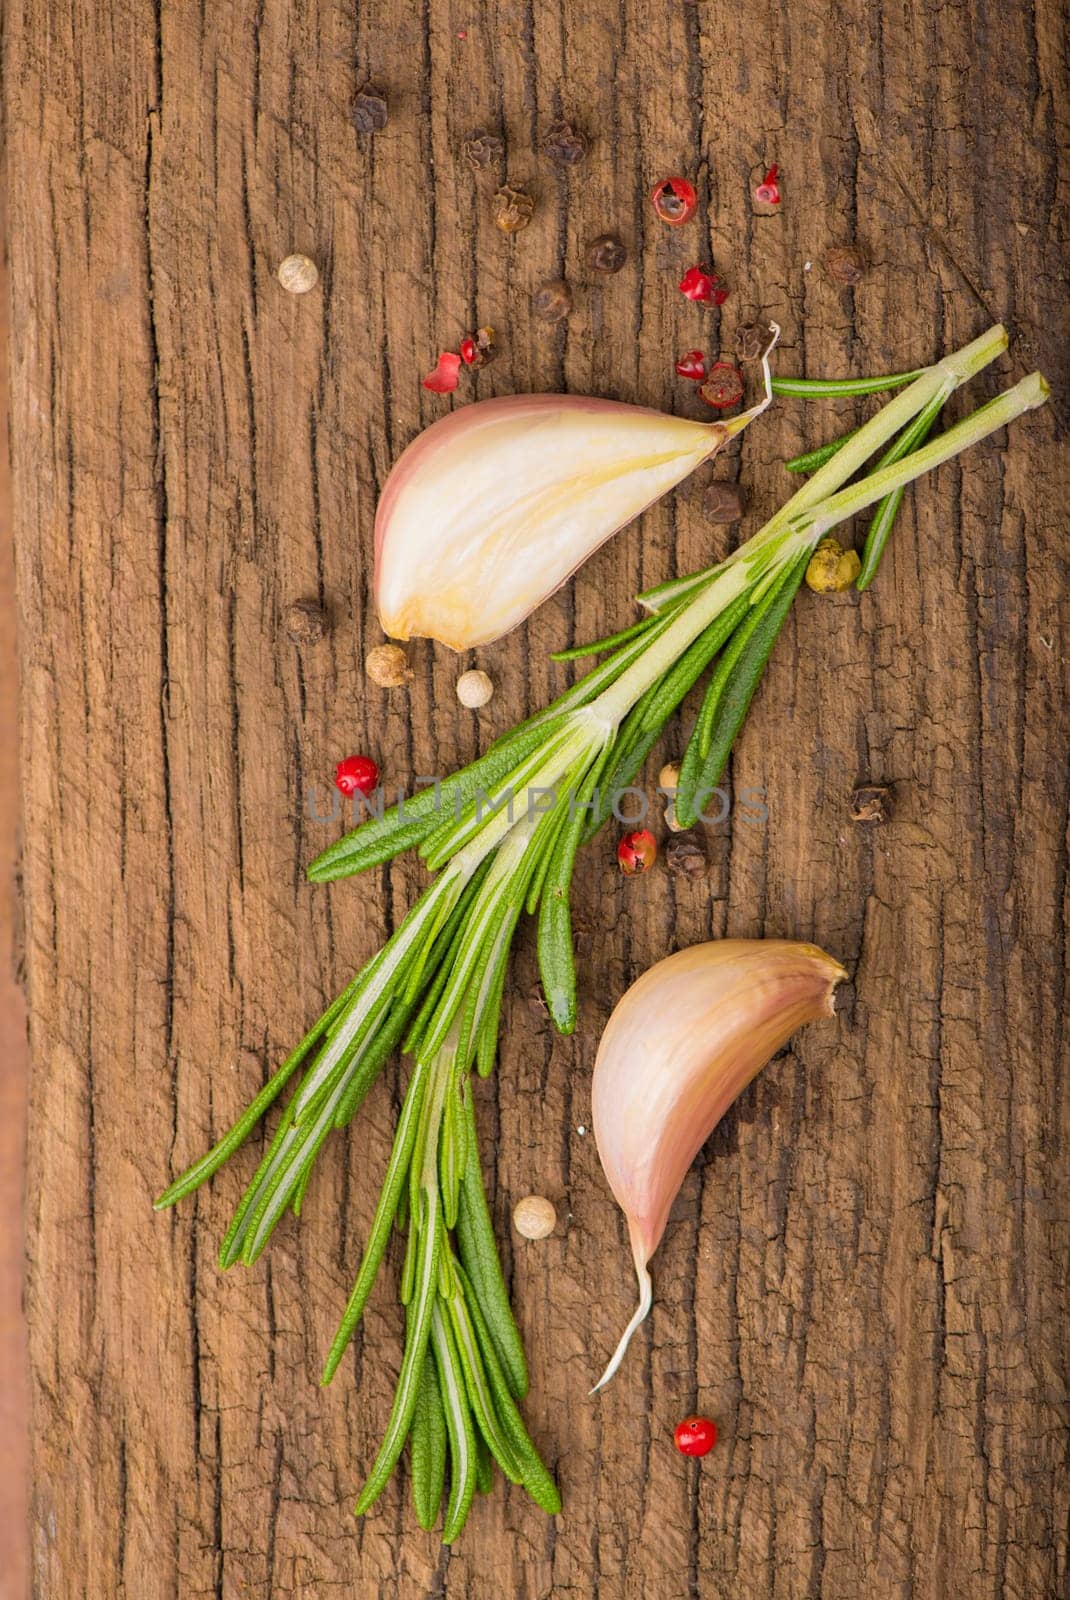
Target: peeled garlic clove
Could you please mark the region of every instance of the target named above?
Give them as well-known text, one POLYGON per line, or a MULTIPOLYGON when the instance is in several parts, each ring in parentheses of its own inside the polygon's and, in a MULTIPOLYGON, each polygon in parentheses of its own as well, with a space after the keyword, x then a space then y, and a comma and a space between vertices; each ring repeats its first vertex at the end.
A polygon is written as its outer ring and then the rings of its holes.
POLYGON ((388 477, 375 519, 375 597, 383 630, 397 639, 428 635, 458 651, 490 642, 508 632, 556 590, 602 543, 694 470, 769 402, 726 422, 699 423, 616 401, 546 394, 496 398, 466 406, 432 424, 406 449, 388 477))
POLYGON ((649 1311, 653 1292, 647 1265, 663 1234, 670 1208, 691 1162, 729 1106, 761 1068, 802 1024, 833 1013, 832 990, 847 974, 837 962, 814 945, 777 940, 724 940, 690 947, 654 965, 631 986, 612 1013, 599 1046, 592 1083, 593 1129, 608 1185, 625 1214, 640 1291, 640 1303, 596 1389, 602 1387, 617 1370, 631 1336, 649 1311))

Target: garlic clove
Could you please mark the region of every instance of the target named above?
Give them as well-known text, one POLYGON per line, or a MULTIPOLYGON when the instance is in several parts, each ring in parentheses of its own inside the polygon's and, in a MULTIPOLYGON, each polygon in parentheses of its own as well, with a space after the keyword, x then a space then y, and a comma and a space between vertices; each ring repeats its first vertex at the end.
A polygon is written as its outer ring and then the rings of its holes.
POLYGON ((430 636, 456 650, 491 642, 514 627, 576 570, 607 538, 682 479, 718 448, 726 435, 722 426, 698 423, 615 402, 556 395, 503 397, 475 403, 437 421, 408 447, 389 476, 375 520, 375 595, 383 628, 392 637, 430 636))
POLYGON ((726 940, 690 947, 654 965, 633 984, 613 1011, 599 1045, 592 1085, 593 1126, 600 1157, 610 1188, 626 1216, 641 1302, 597 1388, 602 1387, 618 1368, 630 1338, 649 1310, 652 1290, 647 1265, 662 1236, 673 1200, 692 1161, 728 1107, 774 1053, 806 1022, 833 1014, 832 994, 845 969, 815 946, 780 940, 726 940))

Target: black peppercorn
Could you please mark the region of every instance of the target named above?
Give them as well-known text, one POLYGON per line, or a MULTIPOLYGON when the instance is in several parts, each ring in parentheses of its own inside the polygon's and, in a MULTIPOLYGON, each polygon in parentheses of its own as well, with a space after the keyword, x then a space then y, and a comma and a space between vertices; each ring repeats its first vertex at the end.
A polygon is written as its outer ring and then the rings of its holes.
POLYGON ((665 847, 664 856, 667 870, 673 874, 694 879, 707 874, 708 860, 704 836, 697 829, 688 829, 671 835, 665 847))
POLYGON ((759 360, 764 354, 769 344, 771 336, 768 327, 755 323, 749 323, 740 327, 737 338, 737 357, 743 363, 759 360))
POLYGON ((477 129, 462 143, 462 153, 470 167, 476 170, 485 169, 501 161, 505 151, 504 141, 499 135, 483 129, 477 129))
POLYGON ((380 130, 386 125, 388 114, 387 100, 382 90, 372 83, 367 83, 357 91, 354 101, 353 118, 356 131, 361 134, 369 134, 380 130))
POLYGON ((529 194, 504 185, 494 194, 492 206, 494 224, 504 233, 512 234, 520 231, 528 226, 534 209, 534 200, 529 194))
POLYGON ((715 481, 707 487, 703 500, 703 507, 705 514, 710 521, 720 524, 730 524, 740 519, 745 508, 745 498, 742 490, 737 484, 719 481, 715 481))
POLYGON ((315 643, 326 635, 328 628, 328 619, 323 609, 317 602, 309 600, 294 601, 287 609, 285 616, 285 625, 288 636, 295 643, 315 643))
POLYGON ((596 238, 587 245, 585 252, 586 265, 593 271, 608 274, 613 274, 621 270, 627 258, 627 250, 619 239, 612 235, 606 234, 596 238))
POLYGON ((827 275, 833 282, 846 287, 852 287, 858 284, 865 275, 866 261, 861 251, 854 245, 844 245, 831 248, 825 255, 823 263, 827 275))
POLYGON ((567 316, 572 306, 572 291, 566 280, 561 278, 545 282, 536 290, 532 298, 532 306, 534 313, 539 319, 549 323, 555 323, 567 316))
POLYGON ((558 166, 567 167, 574 166, 583 161, 587 154, 589 143, 585 135, 565 119, 553 123, 547 131, 542 143, 543 152, 558 166))
POLYGON ((890 790, 886 786, 876 785, 861 785, 852 792, 849 807, 851 820, 864 825, 877 824, 890 820, 892 808, 892 798, 890 790))

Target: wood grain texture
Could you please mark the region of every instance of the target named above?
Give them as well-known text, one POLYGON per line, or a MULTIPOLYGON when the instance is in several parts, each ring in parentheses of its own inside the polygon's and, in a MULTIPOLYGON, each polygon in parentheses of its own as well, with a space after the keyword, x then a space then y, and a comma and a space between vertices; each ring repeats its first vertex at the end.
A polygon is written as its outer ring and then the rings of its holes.
MULTIPOLYGON (((0 768, 0 1098, 0 1203, 6 1223, 0 1239, 0 1404, 0 1600, 25 1600, 28 1592, 28 1419, 29 1397, 26 1332, 23 1302, 25 1155, 29 1057, 22 978, 21 910, 17 886, 19 793, 15 760, 6 759, 0 768)), ((15 634, 15 601, 9 456, 6 450, 0 456, 0 740, 10 752, 17 744, 17 680, 15 634)), ((0 373, 0 437, 8 438, 8 372, 6 358, 9 324, 6 248, 0 248, 0 350, 5 358, 0 373)), ((3 194, 0 188, 0 238, 6 240, 3 194)))
MULTIPOLYGON (((1066 125, 1065 63, 1056 4, 807 4, 474 0, 196 4, 9 0, 5 60, 13 287, 13 441, 21 628, 27 965, 33 1057, 29 1191, 35 1593, 41 1597, 515 1597, 1044 1600, 1066 1593, 1067 1078, 1063 1024, 1067 871, 1065 458, 1056 451, 1068 390, 1057 129, 1066 125), (688 347, 731 350, 736 327, 758 310, 784 324, 783 370, 843 374, 920 363, 1005 318, 1016 344, 974 395, 1041 364, 1058 401, 909 494, 890 556, 870 594, 798 602, 734 758, 733 783, 765 788, 770 821, 712 829, 710 881, 619 880, 606 838, 577 871, 582 1019, 574 1039, 555 1039, 525 1000, 536 974, 529 931, 514 957, 499 1069, 478 1107, 498 1229, 534 1374, 526 1416, 561 1483, 566 1510, 553 1522, 499 1484, 451 1553, 415 1526, 403 1473, 361 1524, 349 1512, 386 1420, 401 1344, 392 1265, 335 1385, 315 1383, 371 1218, 404 1068, 392 1064, 354 1125, 320 1160, 301 1225, 284 1225, 257 1269, 219 1274, 214 1252, 256 1149, 172 1215, 153 1216, 152 1195, 233 1118, 319 1007, 372 952, 424 881, 412 860, 332 888, 305 885, 302 866, 340 828, 309 818, 306 792, 351 748, 373 752, 395 778, 452 769, 569 679, 547 650, 624 624, 637 587, 708 561, 726 540, 702 520, 700 480, 642 518, 511 639, 478 654, 499 690, 479 718, 456 705, 456 659, 420 643, 411 695, 371 689, 360 663, 378 634, 369 594, 372 511, 391 460, 444 406, 418 378, 477 321, 499 329, 503 354, 457 396, 566 388, 687 410, 671 359, 688 347), (589 1074, 599 1029, 626 983, 668 949, 727 932, 814 938, 852 969, 853 998, 835 1022, 810 1028, 743 1096, 687 1179, 656 1261, 656 1309, 618 1381, 594 1404, 584 1398, 632 1305, 626 1242, 588 1134, 589 1074), (511 241, 489 223, 489 185, 459 160, 460 140, 478 124, 504 127, 509 180, 538 194, 535 221, 511 241), (696 176, 702 219, 676 232, 656 224, 645 196, 670 171, 696 176), (542 130, 565 112, 594 138, 587 166, 563 177, 536 152, 542 130), (553 1197, 563 1222, 550 1242, 520 1247, 507 1228, 512 1201, 532 1189, 553 1197), (699 1471, 671 1450, 671 1425, 694 1405, 719 1419, 723 1442, 699 1471), (845 802, 859 777, 895 784, 896 820, 876 833, 851 827, 845 802), (680 300, 679 270, 710 254, 734 290, 719 316, 680 300), (325 642, 295 648, 280 619, 298 596, 321 597, 334 622, 325 642), (825 248, 856 236, 873 264, 853 294, 819 271, 825 248), (577 306, 555 330, 531 318, 530 290, 565 271, 577 306), (389 90, 388 127, 358 139, 348 107, 368 76, 389 90), (619 228, 631 257, 617 278, 587 278, 583 242, 619 228), (321 288, 294 299, 273 278, 292 249, 320 263, 321 288), (770 159, 784 174, 780 213, 752 215, 750 183, 770 159)), ((779 462, 861 412, 782 403, 717 470, 745 482, 757 522, 789 488, 779 462)))

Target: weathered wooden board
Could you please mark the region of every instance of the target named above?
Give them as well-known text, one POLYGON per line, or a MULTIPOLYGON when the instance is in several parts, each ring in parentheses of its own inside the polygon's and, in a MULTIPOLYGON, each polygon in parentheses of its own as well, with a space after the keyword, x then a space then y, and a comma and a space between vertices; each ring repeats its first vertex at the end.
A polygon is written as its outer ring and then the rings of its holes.
MULTIPOLYGON (((1067 1592, 1065 904, 1066 464, 1056 451, 1068 390, 1056 134, 1068 109, 1056 4, 707 3, 261 0, 258 5, 10 0, 5 61, 13 286, 13 433, 22 640, 26 949, 34 1057, 29 1192, 36 1594, 42 1597, 537 1596, 1038 1600, 1067 1592), (378 635, 369 590, 372 509, 392 458, 447 403, 419 388, 420 375, 478 321, 499 329, 502 356, 457 396, 563 388, 686 409, 672 358, 692 345, 715 351, 756 310, 784 324, 783 370, 840 373, 919 363, 1005 318, 1015 348, 975 393, 1043 364, 1060 400, 909 496, 890 559, 868 596, 799 600, 738 750, 733 780, 766 789, 769 823, 713 829, 710 881, 619 880, 606 839, 578 871, 583 1012, 575 1038, 555 1040, 526 1002, 535 967, 527 935, 515 960, 499 1071, 478 1103, 498 1225, 533 1366, 530 1425, 559 1475, 566 1509, 555 1523, 499 1486, 451 1553, 416 1527, 402 1475, 360 1525, 349 1510, 386 1418, 401 1340, 391 1280, 377 1294, 353 1357, 328 1392, 315 1383, 372 1211, 404 1068, 391 1066, 354 1128, 322 1157, 301 1225, 285 1225, 257 1269, 219 1274, 214 1250, 255 1150, 173 1215, 153 1216, 152 1194, 231 1120, 283 1050, 395 921, 423 880, 413 861, 331 889, 304 884, 302 866, 333 833, 308 815, 305 793, 351 748, 375 753, 393 778, 453 769, 568 679, 547 650, 628 621, 634 590, 725 548, 701 516, 701 481, 644 517, 509 641, 480 653, 499 691, 478 719, 454 701, 455 660, 419 644, 411 695, 370 689, 360 663, 378 635), (815 938, 851 967, 854 995, 836 1022, 812 1028, 742 1098, 687 1181, 656 1263, 657 1308, 619 1380, 598 1402, 584 1398, 632 1303, 625 1239, 588 1136, 590 1067, 599 1028, 627 981, 668 949, 723 932, 815 938), (459 160, 460 140, 479 123, 506 130, 509 179, 538 191, 536 220, 511 242, 489 223, 489 188, 459 160), (654 222, 646 191, 670 170, 698 178, 702 219, 676 232, 654 222), (548 1244, 517 1248, 507 1229, 511 1202, 533 1188, 558 1202, 563 1226, 548 1244), (535 147, 560 112, 579 117, 595 141, 585 167, 561 177, 535 147), (694 1404, 718 1418, 724 1441, 698 1471, 673 1452, 670 1426, 694 1404), (851 827, 846 798, 859 777, 895 783, 896 820, 876 833, 851 827), (679 270, 710 254, 733 288, 720 316, 681 301, 679 270), (531 318, 531 288, 564 270, 576 286, 574 315, 552 331, 531 318), (322 596, 334 625, 322 644, 294 647, 280 617, 302 595, 322 596), (389 126, 362 141, 349 120, 354 88, 371 75, 390 91, 389 126), (823 251, 857 236, 873 266, 853 294, 822 275, 823 251), (618 278, 588 280, 583 242, 619 228, 631 254, 618 278), (321 264, 321 288, 300 300, 281 292, 273 269, 294 248, 321 264), (749 186, 771 159, 784 174, 780 214, 754 216, 749 186)), ((788 488, 779 462, 857 412, 781 404, 718 471, 742 476, 757 520, 788 488)))

